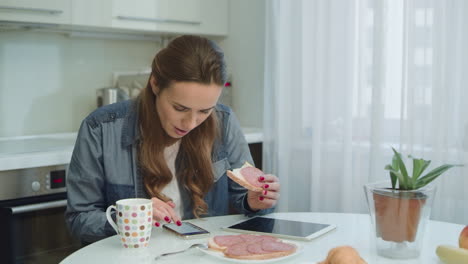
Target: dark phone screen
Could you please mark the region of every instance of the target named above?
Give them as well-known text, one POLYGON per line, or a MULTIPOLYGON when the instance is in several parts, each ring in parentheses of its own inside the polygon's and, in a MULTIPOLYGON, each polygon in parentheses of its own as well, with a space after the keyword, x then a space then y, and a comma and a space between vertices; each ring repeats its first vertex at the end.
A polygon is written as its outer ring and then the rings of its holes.
POLYGON ((199 227, 187 222, 182 222, 182 225, 180 226, 175 225, 177 224, 166 224, 162 226, 168 229, 170 229, 182 235, 191 235, 204 234, 208 234, 209 232, 199 227))

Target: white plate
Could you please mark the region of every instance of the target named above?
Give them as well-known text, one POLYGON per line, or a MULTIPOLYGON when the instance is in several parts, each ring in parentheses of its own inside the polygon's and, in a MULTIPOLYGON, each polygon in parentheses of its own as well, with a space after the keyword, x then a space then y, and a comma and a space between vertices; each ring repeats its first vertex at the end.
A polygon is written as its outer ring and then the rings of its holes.
POLYGON ((303 249, 302 245, 295 242, 286 240, 282 240, 282 242, 293 244, 297 246, 297 248, 296 252, 290 255, 282 257, 270 259, 262 260, 244 260, 226 257, 222 252, 212 250, 208 249, 204 249, 198 248, 198 249, 207 254, 216 258, 221 259, 225 261, 228 261, 238 263, 268 263, 275 262, 283 260, 286 260, 295 256, 301 253, 303 249))

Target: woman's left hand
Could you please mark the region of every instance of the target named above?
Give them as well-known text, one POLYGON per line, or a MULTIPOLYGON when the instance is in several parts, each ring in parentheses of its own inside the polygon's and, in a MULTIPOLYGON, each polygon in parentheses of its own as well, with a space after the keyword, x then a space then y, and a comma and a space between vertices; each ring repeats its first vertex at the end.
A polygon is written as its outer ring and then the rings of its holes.
POLYGON ((263 190, 260 192, 248 191, 247 200, 248 204, 252 210, 256 210, 267 209, 275 206, 280 196, 279 192, 280 190, 280 185, 278 177, 270 174, 266 174, 261 176, 260 176, 258 180, 263 183, 263 190))

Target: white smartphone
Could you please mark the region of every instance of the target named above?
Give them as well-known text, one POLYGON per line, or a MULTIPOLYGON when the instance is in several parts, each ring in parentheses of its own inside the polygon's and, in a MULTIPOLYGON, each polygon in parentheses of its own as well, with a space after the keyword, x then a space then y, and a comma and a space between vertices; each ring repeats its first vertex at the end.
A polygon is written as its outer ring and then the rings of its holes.
POLYGON ((210 235, 210 232, 204 229, 189 222, 182 222, 182 226, 177 226, 176 224, 172 223, 168 224, 164 224, 163 227, 164 228, 172 232, 178 236, 185 239, 193 239, 206 237, 210 235))

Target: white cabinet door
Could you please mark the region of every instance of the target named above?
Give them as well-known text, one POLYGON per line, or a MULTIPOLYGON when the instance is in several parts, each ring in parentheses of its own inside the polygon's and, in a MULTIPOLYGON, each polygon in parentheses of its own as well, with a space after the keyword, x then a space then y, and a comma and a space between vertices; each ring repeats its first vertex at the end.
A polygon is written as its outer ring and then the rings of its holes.
POLYGON ((40 23, 63 24, 69 24, 71 21, 71 0, 4 0, 0 0, 0 21, 14 21, 27 22, 40 23))
POLYGON ((72 17, 71 21, 72 25, 85 26, 99 27, 106 28, 110 28, 112 19, 112 0, 72 0, 72 17))
POLYGON ((202 22, 196 33, 206 35, 228 36, 228 21, 229 20, 228 13, 228 0, 201 0, 201 14, 202 22))
POLYGON ((72 8, 73 13, 72 20, 72 25, 81 26, 87 26, 89 30, 95 29, 101 31, 108 29, 114 31, 137 32, 144 31, 150 34, 164 33, 173 34, 194 34, 223 36, 227 35, 228 27, 228 0, 140 0, 136 1, 124 0, 72 0, 73 3, 72 8))
POLYGON ((141 0, 136 2, 125 0, 113 0, 112 9, 112 27, 121 28, 128 28, 144 30, 165 31, 167 26, 185 27, 188 25, 200 25, 200 0, 141 0))
POLYGON ((159 7, 160 1, 156 0, 141 0, 137 1, 119 0, 112 0, 112 15, 111 19, 112 23, 112 27, 121 28, 144 30, 149 30, 153 31, 156 30, 156 25, 158 16, 157 15, 159 7))
POLYGON ((160 9, 164 12, 159 15, 165 19, 165 23, 158 23, 156 30, 162 32, 184 34, 192 34, 209 35, 226 36, 228 33, 228 0, 161 0, 164 4, 160 9))
POLYGON ((200 0, 160 0, 161 6, 159 16, 164 19, 166 23, 192 24, 200 25, 201 21, 200 14, 201 4, 200 0))

